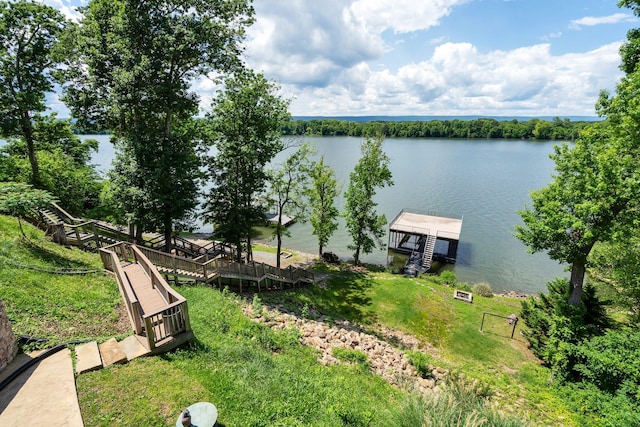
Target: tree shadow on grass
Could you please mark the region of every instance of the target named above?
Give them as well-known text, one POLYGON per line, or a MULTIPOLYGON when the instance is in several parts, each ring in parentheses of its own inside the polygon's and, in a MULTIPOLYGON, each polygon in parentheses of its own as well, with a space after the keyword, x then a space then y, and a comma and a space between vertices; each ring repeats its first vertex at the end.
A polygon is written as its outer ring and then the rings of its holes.
POLYGON ((23 246, 29 253, 32 257, 45 263, 52 267, 69 268, 78 268, 91 269, 95 267, 86 262, 72 260, 55 252, 51 251, 35 242, 29 240, 21 239, 21 242, 23 246))
MULTIPOLYGON (((375 323, 376 319, 374 314, 367 310, 373 304, 367 293, 374 283, 371 275, 365 272, 342 271, 327 276, 323 286, 314 285, 297 289, 292 289, 283 291, 265 292, 257 294, 260 301, 270 309, 288 312, 314 320, 326 320, 330 317, 333 321, 343 319, 358 324, 370 324, 375 323)), ((252 303, 252 296, 246 296, 247 303, 252 303)))
POLYGON ((330 315, 339 316, 344 318, 352 322, 361 324, 374 323, 376 319, 374 314, 367 310, 372 304, 371 298, 369 297, 368 292, 374 284, 373 280, 370 274, 357 272, 350 272, 331 278, 327 287, 320 292, 321 297, 315 305, 318 309, 330 315))

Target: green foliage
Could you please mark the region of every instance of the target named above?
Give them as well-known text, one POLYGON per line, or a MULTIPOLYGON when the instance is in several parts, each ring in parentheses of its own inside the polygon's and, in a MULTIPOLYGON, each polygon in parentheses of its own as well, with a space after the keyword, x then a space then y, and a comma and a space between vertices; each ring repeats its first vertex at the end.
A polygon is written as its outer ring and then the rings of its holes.
POLYGON ((225 88, 213 102, 213 110, 207 117, 207 143, 216 147, 217 155, 208 160, 209 175, 214 185, 205 202, 206 218, 213 223, 216 235, 237 246, 236 260, 241 260, 243 241, 250 248, 253 227, 264 222, 265 206, 256 199, 265 190, 268 176, 265 167, 283 147, 278 129, 282 121, 288 119, 288 102, 278 95, 278 86, 266 79, 263 75, 246 72, 225 80, 225 88))
POLYGON ((55 199, 51 194, 46 191, 32 188, 29 184, 10 182, 8 183, 0 183, 0 212, 12 215, 18 217, 19 228, 23 237, 27 237, 23 229, 21 219, 31 216, 36 211, 49 206, 55 199))
POLYGON ((301 311, 301 317, 305 319, 310 319, 310 307, 308 303, 305 303, 302 308, 301 311))
POLYGON ((442 392, 422 395, 413 395, 403 402, 402 408, 394 422, 393 426, 406 427, 421 427, 426 426, 441 427, 450 426, 473 427, 487 426, 510 427, 526 426, 530 424, 521 418, 513 415, 506 415, 493 408, 490 403, 491 392, 484 386, 476 382, 464 378, 460 376, 452 375, 447 380, 446 386, 442 392))
POLYGON ((477 295, 490 298, 494 296, 492 289, 489 283, 487 283, 481 282, 474 285, 471 289, 471 291, 475 294, 473 295, 477 295))
POLYGON ((29 184, 9 182, 10 183, 0 183, 0 212, 23 218, 33 213, 34 210, 38 210, 47 207, 50 203, 55 201, 54 197, 46 191, 32 188, 29 184))
POLYGON ((354 250, 354 264, 358 265, 360 261, 360 253, 370 253, 376 246, 384 247, 383 237, 386 231, 386 218, 384 214, 378 215, 375 209, 377 205, 373 199, 377 188, 393 185, 392 176, 389 166, 390 160, 382 149, 383 139, 379 137, 375 139, 367 139, 361 146, 362 155, 354 169, 350 174, 349 186, 345 194, 346 203, 344 215, 346 219, 346 228, 353 241, 347 248, 354 250))
POLYGON ((522 140, 529 139, 576 140, 581 129, 586 127, 591 123, 580 121, 575 122, 557 117, 550 121, 535 119, 524 121, 513 120, 507 121, 500 121, 489 118, 482 118, 474 120, 435 120, 394 122, 390 121, 373 121, 361 122, 332 119, 297 120, 286 123, 282 126, 282 134, 289 135, 350 136, 359 137, 374 137, 378 135, 390 138, 487 138, 494 139, 498 138, 522 140))
POLYGON ((439 278, 440 282, 450 286, 455 286, 457 282, 457 278, 454 272, 449 270, 447 270, 440 273, 439 278))
POLYGON ((319 250, 318 254, 322 257, 323 249, 328 243, 330 238, 337 229, 339 212, 335 205, 335 200, 340 191, 333 171, 329 166, 324 163, 324 157, 321 157, 319 161, 315 162, 311 170, 311 174, 312 184, 308 191, 308 195, 311 211, 310 221, 313 228, 313 234, 317 236, 318 240, 319 250))
POLYGON ((632 329, 624 329, 617 331, 609 331, 603 335, 594 337, 577 345, 574 353, 575 363, 573 367, 573 374, 578 380, 595 384, 600 389, 613 395, 619 391, 632 392, 631 397, 636 398, 636 403, 640 405, 640 366, 637 362, 640 358, 640 332, 632 329))
POLYGON ((334 347, 332 350, 332 355, 342 362, 346 362, 356 364, 368 369, 368 357, 366 354, 359 350, 342 347, 334 347))
POLYGON ((603 302, 596 296, 594 287, 586 285, 581 303, 578 307, 570 304, 566 301, 570 291, 570 284, 566 279, 558 278, 547 284, 549 292, 523 301, 520 316, 529 329, 523 332, 524 336, 528 339, 532 352, 550 365, 557 377, 564 378, 568 372, 567 368, 572 362, 572 344, 578 344, 581 340, 603 333, 606 328, 610 326, 610 320, 606 312, 603 302))
POLYGON ((468 283, 464 282, 457 282, 454 287, 459 290, 461 290, 467 292, 471 292, 471 287, 468 283))
MULTIPOLYGON (((627 32, 627 39, 620 48, 620 54, 622 59, 622 63, 620 67, 626 74, 630 74, 636 71, 638 63, 640 62, 640 29, 634 28, 627 32)), ((637 0, 621 0, 617 3, 619 7, 625 7, 631 9, 636 16, 640 16, 640 5, 637 0)))
POLYGON ((163 230, 168 251, 172 232, 189 226, 197 204, 201 164, 196 152, 201 136, 194 119, 198 111, 198 95, 190 90, 192 82, 215 71, 233 71, 240 67, 241 42, 245 29, 253 20, 253 10, 245 1, 223 1, 203 2, 199 0, 150 2, 143 3, 127 0, 93 0, 85 10, 75 54, 76 66, 68 70, 69 83, 65 87, 65 98, 80 127, 96 127, 112 130, 112 141, 116 142, 121 155, 116 156, 112 177, 117 207, 125 213, 127 221, 138 225, 138 237, 145 231, 163 230))
POLYGON ((422 352, 418 351, 412 351, 407 353, 408 360, 414 367, 418 373, 422 378, 428 378, 432 376, 433 360, 431 356, 422 352))
POLYGON ((261 312, 263 308, 263 304, 258 294, 254 294, 252 301, 252 307, 255 313, 259 313, 261 312))
POLYGON ((572 304, 577 305, 580 301, 587 258, 596 241, 605 241, 609 239, 614 228, 625 221, 630 207, 628 200, 631 195, 624 187, 628 186, 625 176, 620 170, 620 163, 616 151, 609 142, 611 135, 608 123, 594 125, 583 133, 581 138, 572 148, 565 144, 555 148, 555 154, 551 156, 555 163, 556 174, 553 181, 542 189, 532 192, 531 196, 533 205, 519 212, 524 222, 524 226, 516 226, 516 236, 528 246, 532 252, 546 251, 552 259, 572 264, 571 282, 574 288, 570 298, 572 304))
POLYGON ((640 232, 636 229, 617 234, 611 242, 599 244, 594 249, 590 258, 591 268, 589 272, 593 272, 591 279, 600 283, 600 288, 606 287, 611 290, 608 295, 613 299, 616 305, 629 313, 629 319, 631 323, 640 323, 640 232))
POLYGON ((582 415, 581 424, 587 426, 606 426, 637 425, 640 421, 640 369, 637 362, 640 355, 640 332, 628 328, 617 331, 609 331, 603 335, 591 338, 571 347, 571 363, 566 367, 568 372, 566 376, 570 381, 561 385, 561 390, 569 395, 569 401, 573 403, 574 410, 582 415))

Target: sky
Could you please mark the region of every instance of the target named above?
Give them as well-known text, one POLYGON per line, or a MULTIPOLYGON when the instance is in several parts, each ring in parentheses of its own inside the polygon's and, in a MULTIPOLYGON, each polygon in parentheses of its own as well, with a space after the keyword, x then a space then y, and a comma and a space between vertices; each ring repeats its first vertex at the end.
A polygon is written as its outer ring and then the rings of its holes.
MULTIPOLYGON (((290 100, 290 113, 295 116, 370 116, 374 115, 485 116, 596 116, 594 105, 601 89, 613 90, 621 77, 619 48, 630 28, 640 27, 640 23, 630 10, 618 8, 616 0, 253 0, 257 20, 248 32, 244 57, 247 65, 280 85, 282 96, 290 100)), ((202 109, 207 111, 217 88, 209 79, 200 79, 191 86, 200 96, 202 109)), ((77 20, 76 6, 87 3, 82 0, 43 0, 77 20)), ((53 95, 50 100, 51 109, 65 111, 53 95)))

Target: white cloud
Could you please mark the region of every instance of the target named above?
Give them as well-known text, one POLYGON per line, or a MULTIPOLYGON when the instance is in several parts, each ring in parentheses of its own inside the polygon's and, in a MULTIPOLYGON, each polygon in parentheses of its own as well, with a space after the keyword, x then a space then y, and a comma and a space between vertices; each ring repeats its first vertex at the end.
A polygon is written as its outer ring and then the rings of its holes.
POLYGON ((559 32, 554 32, 539 38, 543 41, 548 41, 552 39, 554 39, 562 37, 562 32, 558 31, 559 32))
POLYGON ((575 53, 553 56, 548 43, 506 51, 478 52, 476 47, 468 43, 446 43, 438 47, 427 61, 403 66, 393 73, 388 70, 373 71, 365 63, 346 70, 324 88, 317 87, 304 89, 287 87, 296 97, 291 108, 294 115, 368 115, 375 114, 408 115, 594 115, 594 104, 601 89, 611 88, 612 76, 619 76, 619 43, 614 43, 586 53, 575 53))
POLYGON ((633 15, 622 13, 616 13, 611 15, 597 17, 593 16, 589 16, 574 20, 571 21, 569 28, 574 29, 579 29, 584 26, 595 26, 605 24, 614 24, 622 22, 633 22, 637 20, 633 15))
POLYGON ((259 19, 249 31, 246 56, 247 61, 252 68, 263 71, 271 77, 284 83, 323 86, 343 69, 352 67, 361 62, 379 58, 385 53, 385 46, 379 34, 369 31, 363 21, 355 18, 349 11, 341 0, 326 0, 322 2, 309 2, 302 0, 265 0, 254 3, 259 19))
POLYGON ((70 0, 44 0, 43 4, 47 5, 59 10, 66 18, 74 22, 79 22, 82 16, 78 11, 76 7, 72 5, 70 0))
POLYGON ((381 34, 386 30, 403 33, 427 29, 438 24, 440 19, 450 13, 453 7, 469 0, 437 0, 422 2, 410 0, 358 0, 354 1, 334 0, 315 1, 295 0, 256 0, 255 5, 257 20, 253 27, 249 29, 246 56, 248 65, 285 84, 325 86, 343 70, 354 66, 359 63, 379 59, 394 47, 385 45, 381 34))
POLYGON ((404 33, 428 29, 439 24, 440 19, 448 15, 454 7, 467 2, 469 0, 435 0, 427 1, 401 0, 357 0, 349 8, 350 12, 364 21, 366 26, 376 32, 381 32, 389 28, 397 33, 404 33))

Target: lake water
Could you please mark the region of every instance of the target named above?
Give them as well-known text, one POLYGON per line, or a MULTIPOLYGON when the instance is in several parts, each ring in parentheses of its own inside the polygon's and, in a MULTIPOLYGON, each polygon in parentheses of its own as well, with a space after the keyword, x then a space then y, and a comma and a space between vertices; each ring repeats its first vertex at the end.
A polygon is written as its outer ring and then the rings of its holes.
MULTIPOLYGON (((390 167, 395 186, 378 190, 376 198, 378 209, 390 222, 401 209, 417 213, 435 212, 464 217, 457 263, 442 267, 454 271, 459 280, 471 283, 488 282, 495 291, 512 290, 529 293, 546 290, 546 282, 560 275, 566 275, 564 267, 549 259, 546 254, 530 254, 524 245, 513 236, 514 225, 522 222, 516 211, 529 203, 529 192, 547 184, 551 179, 554 164, 548 156, 553 152, 554 143, 505 140, 392 139, 387 139, 383 147, 391 161, 390 167)), ((345 137, 309 137, 304 140, 313 144, 333 169, 344 190, 348 183, 349 176, 360 155, 361 138, 345 137)), ((310 224, 297 222, 289 228, 292 236, 284 239, 284 246, 311 253, 317 253, 317 239, 312 234, 310 224)), ((106 136, 92 136, 100 141, 100 149, 93 159, 99 170, 107 171, 115 153, 106 136)), ((333 251, 344 258, 351 257, 352 252, 346 248, 350 241, 342 223, 325 250, 333 251)), ((388 261, 387 250, 361 256, 364 262, 384 264, 388 261)), ((341 210, 345 204, 341 197, 336 203, 341 210)), ((201 225, 202 231, 212 231, 211 226, 201 225)))

